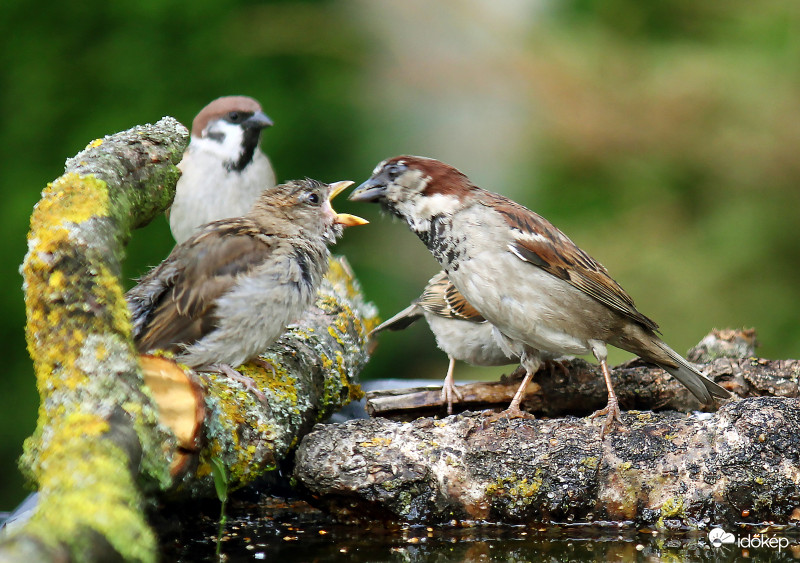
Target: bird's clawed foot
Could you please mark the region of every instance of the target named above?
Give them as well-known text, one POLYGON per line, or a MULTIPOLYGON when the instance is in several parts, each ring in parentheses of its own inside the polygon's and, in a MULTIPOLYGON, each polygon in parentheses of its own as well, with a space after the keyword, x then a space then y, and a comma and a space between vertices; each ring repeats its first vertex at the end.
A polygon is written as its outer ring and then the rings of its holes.
POLYGON ((511 405, 505 410, 496 414, 497 418, 504 417, 510 419, 522 418, 531 420, 535 420, 536 418, 532 413, 525 411, 521 409, 517 406, 511 405))
POLYGON ((535 416, 527 411, 523 411, 520 407, 525 391, 533 376, 533 372, 526 370, 526 374, 522 382, 516 392, 508 408, 494 415, 490 416, 490 420, 494 421, 502 417, 507 419, 522 418, 533 420, 535 416))
POLYGON ((484 419, 485 422, 490 424, 495 422, 502 418, 508 420, 520 418, 531 420, 535 420, 536 418, 532 413, 522 410, 518 406, 514 407, 510 406, 510 407, 500 412, 482 411, 487 415, 484 419))
POLYGON ((274 378, 277 375, 275 368, 273 364, 259 357, 250 360, 250 363, 257 365, 265 370, 270 370, 274 378))
POLYGON ((442 387, 441 396, 442 403, 446 403, 447 407, 447 415, 453 415, 453 403, 459 401, 463 400, 463 395, 454 383, 455 382, 445 380, 445 381, 442 387))
POLYGON ((605 415, 605 419, 601 427, 600 436, 602 440, 609 432, 615 421, 622 424, 621 413, 616 396, 610 396, 606 407, 595 412, 590 416, 591 420, 605 415))
POLYGON ((234 369, 229 365, 225 364, 216 364, 215 368, 229 378, 242 384, 245 388, 247 390, 253 393, 261 403, 268 406, 269 404, 267 397, 258 387, 255 381, 251 378, 242 374, 234 369))

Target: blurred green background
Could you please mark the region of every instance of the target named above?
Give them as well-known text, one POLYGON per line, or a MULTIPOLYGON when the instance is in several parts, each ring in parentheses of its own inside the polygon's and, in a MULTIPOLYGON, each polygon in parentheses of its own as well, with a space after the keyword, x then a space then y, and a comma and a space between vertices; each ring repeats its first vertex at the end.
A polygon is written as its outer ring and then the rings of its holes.
MULTIPOLYGON (((38 400, 24 338, 25 315, 18 267, 25 253, 29 213, 45 184, 61 174, 64 161, 95 138, 170 115, 188 125, 200 107, 219 95, 244 94, 258 98, 275 123, 262 140, 281 180, 307 176, 326 181, 346 179, 362 182, 381 159, 404 153, 433 156, 460 168, 480 186, 506 194, 546 216, 607 267, 635 299, 640 310, 661 324, 665 340, 683 352, 714 327, 756 326, 765 358, 800 357, 800 291, 798 287, 800 188, 800 5, 790 0, 699 2, 688 0, 563 0, 559 2, 511 0, 354 0, 262 2, 219 0, 53 3, 35 12, 27 1, 6 0, 0 8, 0 144, 3 154, 2 185, 0 328, 7 360, 0 402, 0 510, 12 508, 26 493, 15 466, 23 440, 34 428, 38 400)), ((336 252, 346 254, 369 296, 385 318, 407 305, 439 268, 407 227, 380 215, 377 207, 340 201, 336 208, 365 215, 373 225, 347 233, 336 252)), ((447 361, 422 323, 405 332, 385 335, 363 377, 443 377, 447 361)), ((133 237, 126 265, 126 283, 166 256, 173 243, 161 217, 133 237)), ((457 379, 495 377, 504 370, 458 367, 457 379)))

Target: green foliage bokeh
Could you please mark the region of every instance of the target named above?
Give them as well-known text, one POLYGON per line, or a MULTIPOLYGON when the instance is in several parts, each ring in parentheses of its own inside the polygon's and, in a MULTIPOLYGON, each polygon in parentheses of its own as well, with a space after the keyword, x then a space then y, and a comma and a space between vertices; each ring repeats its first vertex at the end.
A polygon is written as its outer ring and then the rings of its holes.
MULTIPOLYGON (((0 332, 7 358, 0 404, 0 509, 11 509, 25 495, 15 464, 24 438, 33 430, 38 399, 23 333, 25 318, 18 267, 25 253, 28 218, 42 188, 63 171, 63 162, 93 139, 171 114, 189 126, 197 110, 219 95, 242 94, 257 97, 276 124, 264 134, 263 145, 282 180, 306 176, 325 180, 364 180, 380 159, 407 152, 447 159, 485 188, 504 193, 545 215, 606 266, 635 299, 641 311, 661 323, 666 341, 683 352, 713 327, 756 326, 766 357, 800 357, 798 268, 800 248, 797 232, 800 188, 800 10, 790 1, 698 3, 687 0, 541 3, 521 21, 484 17, 479 4, 454 1, 379 3, 357 0, 259 2, 230 0, 53 3, 37 11, 19 0, 10 0, 0 8, 0 145, 3 154, 0 264, 4 289, 0 296, 0 332), (484 133, 471 138, 446 124, 478 123, 484 133), (516 136, 502 152, 485 136, 494 131, 501 143, 509 126, 516 136)), ((368 217, 373 225, 348 232, 335 251, 345 254, 384 318, 409 304, 438 267, 405 227, 369 207, 340 201, 336 207, 368 217)), ((443 377, 447 362, 423 326, 384 336, 364 377, 443 377)), ((134 236, 127 253, 126 284, 165 256, 173 245, 165 221, 160 218, 134 236)), ((458 368, 457 377, 494 377, 500 370, 458 368)))

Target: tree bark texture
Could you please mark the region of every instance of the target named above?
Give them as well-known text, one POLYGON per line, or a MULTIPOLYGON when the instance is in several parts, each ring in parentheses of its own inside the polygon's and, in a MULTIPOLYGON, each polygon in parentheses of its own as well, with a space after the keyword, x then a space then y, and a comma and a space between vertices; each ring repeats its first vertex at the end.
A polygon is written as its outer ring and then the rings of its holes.
MULTIPOLYGON (((718 382, 747 398, 730 400, 714 413, 627 410, 619 424, 604 441, 599 437, 600 422, 563 414, 572 408, 581 413, 589 413, 595 401, 582 394, 580 384, 569 387, 575 396, 566 399, 561 392, 552 402, 561 404, 546 411, 552 419, 508 419, 470 411, 441 419, 421 418, 405 423, 383 418, 350 421, 339 425, 318 426, 302 443, 296 455, 295 477, 318 504, 345 519, 373 518, 432 523, 460 519, 514 523, 633 521, 638 525, 665 528, 739 522, 791 523, 800 519, 800 402, 797 398, 800 361, 718 358, 705 368, 718 382)), ((662 387, 663 370, 631 365, 613 372, 618 391, 631 379, 627 396, 649 406, 675 408, 662 387), (635 380, 648 387, 637 393, 635 380)), ((557 372, 536 374, 568 381, 573 377, 557 372)), ((581 362, 574 379, 583 380, 581 362)))
MULTIPOLYGON (((561 361, 561 366, 543 367, 528 386, 522 405, 528 411, 540 416, 554 417, 570 414, 584 415, 606 406, 607 391, 599 366, 579 359, 561 361)), ((796 360, 770 360, 755 358, 728 358, 722 357, 703 367, 706 375, 740 397, 759 396, 800 397, 798 377, 800 366, 796 360)), ((685 387, 660 368, 654 368, 637 358, 614 368, 613 383, 622 408, 627 410, 666 409, 688 412, 700 409, 707 410, 685 387)), ((409 420, 422 416, 431 416, 445 413, 441 400, 441 385, 439 381, 434 387, 367 392, 366 408, 370 415, 409 420)), ((522 374, 518 371, 512 376, 503 377, 500 381, 471 383, 458 386, 464 398, 453 404, 455 410, 505 409, 518 388, 522 374)))
POLYGON ((374 308, 362 300, 357 283, 343 259, 335 259, 313 309, 262 356, 276 369, 243 366, 242 371, 253 378, 270 401, 265 405, 236 383, 214 374, 198 374, 174 364, 198 388, 202 426, 188 452, 161 416, 151 390, 143 381, 141 365, 131 338, 130 318, 119 278, 123 249, 132 229, 144 225, 170 206, 179 172, 176 167, 188 142, 188 131, 172 117, 92 142, 84 151, 67 161, 65 174, 46 187, 32 214, 27 253, 22 268, 27 316, 26 334, 41 399, 37 429, 26 442, 20 467, 39 492, 39 504, 28 521, 0 537, 0 559, 6 561, 107 560, 156 561, 156 539, 142 511, 153 495, 167 491, 173 496, 200 495, 212 491, 209 462, 213 456, 222 460, 235 488, 271 469, 299 440, 299 434, 360 393, 355 377, 367 358, 366 335, 376 321, 374 308))

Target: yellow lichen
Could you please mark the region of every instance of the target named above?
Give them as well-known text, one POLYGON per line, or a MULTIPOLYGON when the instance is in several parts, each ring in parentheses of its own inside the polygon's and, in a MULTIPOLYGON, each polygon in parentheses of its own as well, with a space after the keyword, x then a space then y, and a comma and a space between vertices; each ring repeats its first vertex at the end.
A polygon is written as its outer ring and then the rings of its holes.
POLYGON ((63 290, 66 286, 63 272, 59 271, 54 271, 50 277, 47 282, 51 290, 63 290))
POLYGON ((682 517, 685 513, 684 499, 681 497, 673 497, 666 500, 662 505, 660 510, 662 518, 667 518, 682 517))
POLYGON ((495 482, 487 485, 485 491, 486 497, 496 497, 509 505, 513 508, 522 508, 531 504, 543 485, 543 480, 541 476, 541 470, 538 468, 531 478, 525 477, 520 479, 516 476, 509 476, 500 478, 495 482))
POLYGON ((274 368, 274 372, 259 365, 251 363, 243 364, 238 369, 242 374, 253 379, 257 386, 266 393, 273 395, 277 401, 293 406, 298 405, 297 386, 297 379, 287 370, 273 359, 266 356, 260 356, 261 360, 269 363, 274 368))
POLYGON ((580 464, 585 467, 591 470, 596 470, 599 465, 599 458, 595 456, 589 456, 581 459, 580 464))
POLYGON ((142 515, 140 491, 128 468, 127 456, 110 440, 100 439, 109 429, 107 422, 97 415, 79 412, 68 414, 51 439, 47 448, 43 453, 41 463, 47 470, 41 472, 39 486, 43 501, 47 503, 47 510, 36 511, 27 528, 29 532, 54 542, 63 542, 73 547, 73 557, 79 560, 84 544, 78 544, 84 536, 80 531, 84 527, 92 528, 109 541, 125 560, 153 561, 156 546, 155 538, 142 515), (79 450, 83 455, 74 455, 79 450), (65 513, 72 517, 64 518, 65 513))
POLYGON ((390 438, 378 436, 374 436, 370 441, 366 442, 362 442, 358 444, 361 447, 383 447, 388 446, 393 442, 390 438))
POLYGON ((45 229, 54 229, 68 222, 78 224, 91 218, 109 215, 109 196, 107 184, 103 181, 91 175, 84 176, 74 173, 67 173, 48 185, 42 193, 42 198, 37 204, 31 217, 31 234, 40 235, 45 229))

